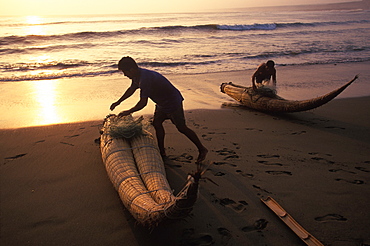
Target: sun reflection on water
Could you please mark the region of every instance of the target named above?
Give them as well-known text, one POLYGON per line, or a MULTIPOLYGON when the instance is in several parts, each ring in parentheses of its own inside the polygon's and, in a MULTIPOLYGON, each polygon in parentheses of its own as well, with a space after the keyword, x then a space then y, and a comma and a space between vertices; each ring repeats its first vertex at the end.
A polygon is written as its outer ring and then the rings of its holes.
POLYGON ((58 84, 58 80, 44 80, 42 81, 37 81, 33 84, 34 88, 34 98, 38 105, 37 111, 36 113, 38 117, 35 121, 37 125, 41 125, 54 124, 63 121, 58 113, 56 102, 57 104, 57 91, 56 89, 58 84))
POLYGON ((43 22, 42 18, 38 16, 27 16, 26 19, 26 23, 30 25, 28 27, 27 25, 27 30, 26 30, 28 35, 44 35, 45 33, 42 25, 41 25, 43 22))

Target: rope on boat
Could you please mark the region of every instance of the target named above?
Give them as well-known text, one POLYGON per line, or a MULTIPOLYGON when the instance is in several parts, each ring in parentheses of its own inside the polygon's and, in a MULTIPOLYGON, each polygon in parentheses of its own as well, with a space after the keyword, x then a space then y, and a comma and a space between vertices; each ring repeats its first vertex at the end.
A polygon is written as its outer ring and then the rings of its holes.
POLYGON ((107 160, 109 156, 115 153, 122 151, 131 150, 141 148, 148 147, 156 149, 156 147, 154 146, 147 145, 145 146, 140 146, 127 148, 119 149, 115 150, 111 152, 105 156, 105 161, 107 160))
MULTIPOLYGON (((123 182, 127 179, 135 177, 140 177, 141 175, 145 175, 151 173, 158 173, 162 174, 161 172, 157 171, 148 171, 150 172, 143 173, 139 173, 136 175, 130 175, 123 178, 117 182, 117 187, 119 187, 122 183, 123 182)), ((146 192, 147 193, 155 192, 156 191, 163 190, 171 192, 171 190, 169 189, 158 189, 154 190, 146 192)), ((143 194, 145 194, 144 192, 143 194)))

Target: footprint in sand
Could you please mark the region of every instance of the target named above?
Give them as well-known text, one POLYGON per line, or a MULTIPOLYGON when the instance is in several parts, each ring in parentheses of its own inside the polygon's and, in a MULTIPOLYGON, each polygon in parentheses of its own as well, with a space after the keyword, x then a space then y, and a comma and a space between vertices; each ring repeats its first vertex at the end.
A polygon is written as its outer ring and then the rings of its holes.
POLYGON ((207 135, 213 135, 218 134, 222 135, 227 134, 226 132, 222 132, 218 133, 214 132, 208 132, 207 134, 203 134, 202 137, 205 141, 211 141, 212 139, 213 138, 207 135))
POLYGON ((246 209, 246 205, 248 205, 248 203, 244 201, 235 202, 234 200, 228 198, 224 198, 219 201, 220 205, 225 206, 223 207, 228 207, 239 213, 244 211, 246 209))
POLYGON ((217 230, 218 232, 221 236, 221 245, 228 245, 228 243, 232 237, 232 235, 231 233, 228 229, 224 228, 218 228, 217 230))
POLYGON ((2 164, 4 165, 8 163, 10 161, 12 161, 22 157, 28 154, 26 153, 22 153, 24 154, 20 154, 13 156, 9 157, 5 157, 4 159, 6 161, 2 164))
POLYGON ((268 223, 268 221, 264 219, 260 219, 256 221, 255 221, 253 225, 249 226, 246 226, 240 229, 244 232, 260 231, 266 228, 268 223))
POLYGON ((61 142, 59 143, 71 146, 74 146, 74 144, 69 143, 65 142, 61 142))
POLYGON ((241 170, 236 170, 236 172, 240 174, 240 175, 244 177, 253 178, 254 176, 254 175, 249 173, 245 173, 241 170))
POLYGON ((193 156, 190 155, 186 153, 183 153, 183 154, 179 156, 169 157, 169 159, 181 162, 191 163, 193 159, 193 156))
POLYGON ((26 155, 28 153, 22 153, 24 154, 19 154, 14 156, 3 158, 6 160, 13 160, 17 159, 26 155))
POLYGON ((248 204, 247 202, 242 200, 237 202, 234 201, 234 200, 227 198, 223 198, 221 199, 216 197, 214 193, 212 193, 213 198, 212 202, 219 203, 221 206, 230 208, 236 212, 240 213, 247 209, 246 208, 246 207, 248 204))
POLYGON ((291 176, 292 174, 291 172, 287 171, 266 171, 266 173, 273 175, 287 175, 291 176))
MULTIPOLYGON (((283 164, 276 162, 271 162, 264 160, 258 160, 257 162, 265 165, 274 166, 283 166, 283 164)), ((267 159, 280 158, 280 155, 276 155, 260 154, 262 155, 258 155, 256 156, 262 158, 267 159)))
POLYGON ((344 130, 347 128, 341 127, 332 126, 328 126, 324 128, 331 129, 337 129, 344 130))
POLYGON ((257 131, 261 132, 264 130, 253 128, 245 128, 245 130, 250 131, 257 131))
POLYGON ((329 172, 341 172, 339 171, 353 174, 357 174, 355 172, 349 171, 342 169, 329 169, 329 172))
POLYGON ((349 180, 337 178, 337 179, 334 180, 338 181, 342 181, 347 182, 353 184, 359 184, 357 185, 361 184, 365 184, 365 182, 361 180, 349 180))
POLYGON ((201 125, 196 123, 194 122, 192 123, 195 128, 199 128, 200 126, 201 125))
POLYGON ((300 135, 308 133, 305 131, 301 131, 299 132, 294 132, 290 134, 292 135, 300 135))
POLYGON ((218 172, 213 175, 215 176, 222 176, 226 175, 226 174, 222 172, 218 172))
POLYGON ((333 164, 336 162, 330 161, 329 160, 319 157, 312 157, 311 159, 316 161, 320 161, 325 162, 329 164, 333 164))
POLYGON ((334 164, 335 162, 328 160, 320 156, 327 156, 331 157, 333 155, 329 154, 323 154, 316 152, 311 152, 307 154, 311 155, 316 156, 311 158, 313 160, 329 163, 327 164, 334 164))
POLYGON ((329 154, 322 154, 318 152, 311 152, 307 154, 312 155, 321 155, 330 156, 330 157, 333 155, 329 154))
POLYGON ((214 243, 213 238, 211 235, 204 233, 195 234, 195 230, 192 228, 188 229, 185 229, 183 232, 182 238, 180 244, 180 245, 189 246, 211 245, 214 243))
POLYGON ((226 148, 221 149, 223 150, 218 150, 215 152, 219 154, 217 155, 220 155, 225 156, 224 160, 230 159, 239 158, 239 157, 234 150, 230 150, 226 148))
POLYGON ((341 215, 337 214, 328 214, 323 216, 317 217, 314 219, 317 221, 322 221, 320 222, 331 221, 347 221, 347 219, 341 215))
POLYGON ((272 194, 272 193, 256 185, 252 185, 253 187, 263 192, 270 194, 272 194))
POLYGON ((231 163, 225 162, 213 162, 213 165, 229 165, 234 167, 238 166, 236 165, 231 163))
POLYGON ((275 166, 273 165, 278 166, 283 166, 283 164, 279 163, 277 163, 273 162, 273 163, 266 161, 256 161, 259 163, 266 165, 275 166))
POLYGON ((262 155, 257 155, 258 157, 265 158, 280 158, 280 155, 272 155, 260 154, 262 155))
POLYGON ((70 139, 68 138, 72 138, 80 136, 79 134, 75 134, 75 135, 68 136, 64 136, 64 137, 70 139))
MULTIPOLYGON (((208 135, 206 134, 204 134, 203 133, 202 138, 207 141, 211 141, 212 139, 212 137, 208 137, 208 135)), ((208 134, 210 134, 209 132, 208 134)))
POLYGON ((322 155, 331 157, 333 155, 329 154, 321 154, 317 152, 311 152, 307 154, 315 156, 310 159, 317 161, 325 162, 329 164, 334 164, 335 162, 328 160, 322 157, 319 156, 323 156, 322 155))
POLYGON ((236 149, 240 149, 240 147, 238 143, 232 143, 235 147, 236 149))
POLYGON ((364 172, 370 172, 370 170, 366 169, 368 168, 362 167, 355 167, 356 169, 364 172))
POLYGON ((226 134, 226 132, 222 132, 218 133, 214 132, 208 132, 208 134, 226 134))

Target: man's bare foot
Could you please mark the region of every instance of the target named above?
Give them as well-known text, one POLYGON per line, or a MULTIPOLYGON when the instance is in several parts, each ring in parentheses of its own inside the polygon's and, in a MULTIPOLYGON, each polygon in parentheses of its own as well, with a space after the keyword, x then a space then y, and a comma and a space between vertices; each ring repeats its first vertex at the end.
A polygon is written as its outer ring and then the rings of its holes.
POLYGON ((208 152, 208 149, 204 148, 203 148, 199 150, 199 153, 196 163, 200 163, 205 160, 206 156, 208 152))

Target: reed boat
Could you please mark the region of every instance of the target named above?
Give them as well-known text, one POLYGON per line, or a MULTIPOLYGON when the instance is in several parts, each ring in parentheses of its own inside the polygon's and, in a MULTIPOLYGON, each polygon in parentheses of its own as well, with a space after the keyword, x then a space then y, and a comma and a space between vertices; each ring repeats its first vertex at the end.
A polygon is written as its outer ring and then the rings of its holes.
POLYGON ((148 227, 155 227, 161 222, 166 219, 177 219, 182 218, 188 215, 192 209, 197 199, 199 179, 202 173, 201 169, 193 175, 189 175, 182 190, 175 196, 166 178, 165 167, 156 142, 153 136, 148 130, 149 124, 145 126, 142 123, 142 117, 135 120, 132 116, 120 117, 113 115, 108 115, 105 119, 101 131, 100 144, 100 148, 104 164, 109 177, 114 187, 117 191, 123 204, 132 215, 136 219, 138 223, 148 227))
POLYGON ((336 97, 358 78, 356 75, 352 80, 348 82, 341 87, 322 96, 311 99, 305 100, 287 100, 279 96, 271 89, 262 87, 255 90, 251 87, 246 87, 232 83, 233 82, 225 83, 221 83, 221 92, 225 93, 243 105, 249 108, 260 111, 274 113, 288 113, 304 111, 313 109, 321 106, 327 103, 336 97))

